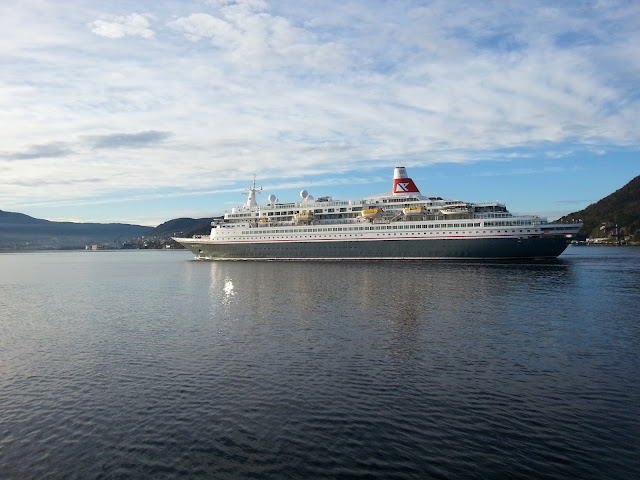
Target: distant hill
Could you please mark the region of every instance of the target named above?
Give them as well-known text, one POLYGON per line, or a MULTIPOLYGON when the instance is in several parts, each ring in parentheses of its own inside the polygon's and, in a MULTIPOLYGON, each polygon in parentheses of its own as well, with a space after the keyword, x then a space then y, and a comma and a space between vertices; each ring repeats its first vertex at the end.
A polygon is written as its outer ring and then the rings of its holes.
POLYGON ((601 224, 613 225, 618 224, 625 235, 633 235, 637 239, 640 234, 640 175, 617 191, 580 211, 569 214, 557 220, 558 223, 582 219, 584 225, 579 233, 587 236, 600 237, 606 236, 606 233, 600 230, 601 224))
POLYGON ((0 210, 0 225, 21 225, 48 224, 53 223, 47 220, 39 219, 20 213, 8 212, 0 210))
POLYGON ((185 236, 189 237, 193 235, 202 234, 208 234, 211 229, 211 224, 212 218, 202 218, 198 219, 186 218, 177 218, 163 223, 152 230, 148 235, 151 236, 185 236))
POLYGON ((90 223, 55 222, 31 217, 24 214, 0 210, 0 250, 48 249, 64 249, 83 248, 87 245, 100 244, 118 247, 130 240, 148 234, 154 228, 144 226, 115 223, 106 224, 90 223))
POLYGON ((167 247, 174 248, 184 248, 172 239, 172 237, 191 237, 194 235, 202 235, 209 234, 211 230, 211 224, 213 217, 196 219, 190 218, 179 218, 170 220, 161 224, 145 235, 144 239, 139 239, 137 243, 143 248, 163 248, 167 247))

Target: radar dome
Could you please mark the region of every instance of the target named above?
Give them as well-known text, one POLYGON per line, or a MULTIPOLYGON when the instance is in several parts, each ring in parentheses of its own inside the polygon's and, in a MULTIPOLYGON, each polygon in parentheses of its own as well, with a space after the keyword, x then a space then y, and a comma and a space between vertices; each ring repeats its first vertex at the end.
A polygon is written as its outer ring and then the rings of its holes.
POLYGON ((274 194, 270 194, 268 197, 268 201, 272 204, 274 204, 276 201, 276 196, 274 194))
POLYGON ((303 189, 300 193, 300 195, 302 199, 306 199, 308 196, 309 195, 307 191, 303 189))
POLYGON ((314 200, 314 197, 311 195, 307 195, 307 198, 306 196, 305 200, 310 202, 314 200))

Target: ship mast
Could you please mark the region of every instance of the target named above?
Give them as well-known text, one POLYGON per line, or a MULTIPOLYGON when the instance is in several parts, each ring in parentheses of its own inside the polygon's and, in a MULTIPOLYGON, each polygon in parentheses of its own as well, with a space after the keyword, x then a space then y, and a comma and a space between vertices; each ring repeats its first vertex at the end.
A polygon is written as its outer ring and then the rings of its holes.
POLYGON ((262 188, 261 186, 259 191, 256 186, 256 175, 254 174, 253 182, 251 187, 249 189, 247 195, 247 199, 245 205, 245 207, 250 209, 258 206, 256 198, 256 193, 261 193, 262 188))

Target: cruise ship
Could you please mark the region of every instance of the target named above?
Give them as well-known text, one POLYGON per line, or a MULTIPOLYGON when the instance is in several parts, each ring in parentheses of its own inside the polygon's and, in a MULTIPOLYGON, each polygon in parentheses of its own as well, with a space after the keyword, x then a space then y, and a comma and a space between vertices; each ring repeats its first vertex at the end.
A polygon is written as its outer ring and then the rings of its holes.
POLYGON ((282 203, 273 195, 268 195, 268 205, 258 205, 255 179, 248 191, 245 205, 226 212, 223 218, 213 221, 210 234, 174 239, 194 253, 197 259, 208 260, 419 260, 554 259, 563 252, 583 224, 554 224, 539 216, 511 214, 502 202, 472 203, 422 195, 404 167, 395 167, 392 192, 358 200, 339 200, 329 197, 315 198, 305 190, 300 191, 301 201, 282 203))

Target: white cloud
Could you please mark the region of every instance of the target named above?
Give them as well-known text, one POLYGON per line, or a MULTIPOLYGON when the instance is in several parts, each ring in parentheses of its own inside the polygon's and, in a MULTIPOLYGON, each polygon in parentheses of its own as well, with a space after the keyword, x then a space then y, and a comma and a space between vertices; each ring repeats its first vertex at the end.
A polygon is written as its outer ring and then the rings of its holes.
POLYGON ((193 41, 198 41, 204 38, 208 38, 215 44, 222 47, 227 46, 231 46, 239 37, 239 33, 227 22, 205 13, 197 13, 187 17, 183 17, 169 23, 170 26, 184 33, 186 37, 193 41))
POLYGON ((227 54, 229 59, 235 63, 254 67, 263 66, 272 67, 286 65, 302 65, 311 69, 323 71, 344 67, 346 56, 344 48, 335 42, 319 42, 311 32, 295 26, 288 20, 279 16, 273 16, 262 11, 264 2, 220 2, 224 5, 219 10, 219 17, 206 13, 197 13, 168 22, 168 26, 183 33, 187 39, 195 42, 206 39, 227 54))
POLYGON ((155 34, 150 28, 149 18, 154 18, 149 14, 143 14, 133 13, 126 16, 110 16, 103 20, 97 20, 90 23, 91 31, 97 35, 109 38, 121 38, 129 36, 139 36, 143 38, 152 38, 155 34))
POLYGON ((269 6, 267 2, 263 0, 208 0, 206 3, 210 4, 217 7, 232 6, 239 8, 248 10, 261 11, 268 9, 269 6))

